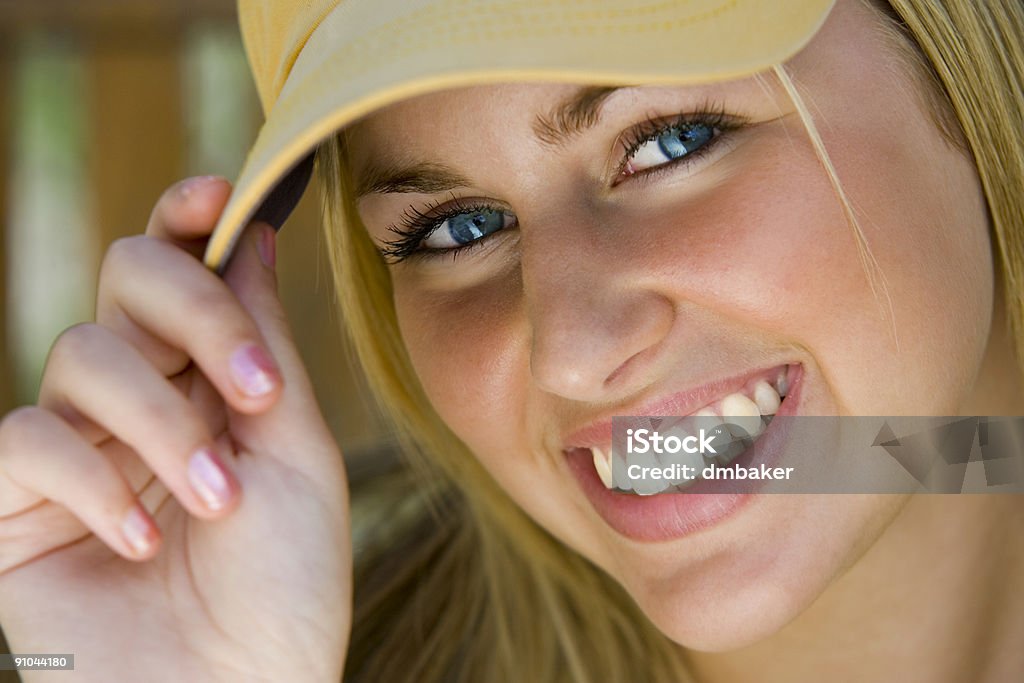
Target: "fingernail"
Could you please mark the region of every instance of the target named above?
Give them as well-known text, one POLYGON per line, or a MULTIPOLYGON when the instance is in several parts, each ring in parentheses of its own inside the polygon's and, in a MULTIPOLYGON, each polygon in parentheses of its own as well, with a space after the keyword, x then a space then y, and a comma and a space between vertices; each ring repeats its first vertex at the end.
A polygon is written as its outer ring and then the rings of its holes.
POLYGON ((129 510, 122 521, 121 526, 122 535, 135 553, 139 555, 145 554, 152 545, 155 535, 150 522, 137 502, 129 510))
POLYGON ((271 226, 266 226, 261 229, 261 233, 257 242, 259 253, 262 261, 266 267, 273 269, 276 264, 276 233, 271 226))
POLYGON ((201 449, 191 456, 188 466, 188 479, 193 489, 209 509, 215 511, 222 509, 229 501, 232 494, 232 487, 229 475, 215 454, 207 449, 201 449))
POLYGON ((222 177, 214 175, 208 175, 189 178, 180 183, 179 190, 180 195, 183 199, 187 199, 198 189, 209 184, 223 180, 222 177))
POLYGON ((273 391, 278 383, 278 372, 274 363, 266 352, 259 345, 249 344, 235 351, 231 356, 230 363, 233 378, 237 387, 246 395, 254 398, 263 396, 273 391))

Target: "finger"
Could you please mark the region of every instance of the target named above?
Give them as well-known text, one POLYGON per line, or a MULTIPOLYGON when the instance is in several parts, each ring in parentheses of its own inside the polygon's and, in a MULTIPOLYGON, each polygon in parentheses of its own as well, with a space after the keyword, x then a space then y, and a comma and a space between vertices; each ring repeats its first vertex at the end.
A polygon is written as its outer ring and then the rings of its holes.
MULTIPOLYGON (((226 428, 226 417, 223 400, 206 378, 200 372, 187 370, 183 373, 168 378, 172 384, 195 405, 197 410, 204 418, 211 434, 217 435, 226 428)), ((72 426, 88 443, 99 446, 110 439, 110 434, 101 426, 71 407, 53 400, 48 389, 44 386, 39 402, 42 406, 53 411, 72 426)))
MULTIPOLYGON (((93 444, 118 470, 138 497, 153 482, 159 480, 150 468, 137 452, 128 445, 114 438, 110 438, 99 444, 93 444)), ((151 506, 146 508, 152 510, 151 506)))
POLYGON ((224 279, 255 322, 280 368, 284 384, 282 395, 278 402, 264 414, 240 422, 246 428, 238 433, 262 439, 272 439, 277 452, 284 452, 297 459, 305 455, 287 441, 298 434, 315 439, 317 443, 333 444, 333 439, 326 429, 304 364, 293 340, 284 310, 277 293, 274 265, 275 231, 266 223, 255 222, 249 226, 240 240, 224 279))
POLYGON ((281 376, 256 324, 227 285, 198 260, 172 245, 146 237, 133 237, 119 240, 108 251, 101 275, 97 319, 133 345, 165 376, 179 374, 191 362, 198 366, 232 408, 242 413, 259 413, 272 406, 280 394, 281 376))
POLYGON ((136 501, 132 490, 115 466, 94 447, 84 442, 73 429, 53 413, 36 407, 21 408, 7 416, 0 427, 0 500, 8 501, 7 493, 18 491, 56 502, 68 510, 113 550, 126 558, 136 560, 152 557, 159 545, 160 533, 151 517, 136 501))
POLYGON ((203 418, 189 401, 133 347, 102 326, 87 324, 72 328, 60 337, 52 350, 44 378, 50 402, 69 406, 100 425, 118 440, 130 446, 191 513, 206 519, 226 514, 237 501, 240 488, 234 475, 216 451, 213 439, 203 418))
POLYGON ((180 375, 169 379, 172 383, 188 400, 202 417, 210 434, 217 436, 227 428, 227 414, 224 401, 216 389, 202 373, 197 371, 188 371, 180 375))
POLYGON ((167 189, 154 206, 146 230, 146 235, 171 242, 187 250, 197 258, 201 256, 207 239, 230 196, 231 186, 227 180, 218 176, 199 176, 185 179, 167 189))

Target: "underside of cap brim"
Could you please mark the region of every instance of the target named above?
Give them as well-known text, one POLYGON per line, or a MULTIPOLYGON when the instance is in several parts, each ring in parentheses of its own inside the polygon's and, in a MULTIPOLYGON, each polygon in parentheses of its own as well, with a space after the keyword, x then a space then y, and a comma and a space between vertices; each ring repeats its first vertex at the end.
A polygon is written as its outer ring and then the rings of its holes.
POLYGON ((408 0, 344 0, 318 25, 299 55, 255 143, 209 243, 204 260, 209 268, 222 271, 243 228, 257 216, 279 227, 309 180, 312 153, 319 143, 357 119, 387 104, 423 93, 457 87, 504 82, 552 82, 590 84, 690 84, 748 76, 788 59, 805 45, 825 21, 834 0, 685 0, 654 2, 603 0, 530 1, 448 0, 415 3, 408 0))

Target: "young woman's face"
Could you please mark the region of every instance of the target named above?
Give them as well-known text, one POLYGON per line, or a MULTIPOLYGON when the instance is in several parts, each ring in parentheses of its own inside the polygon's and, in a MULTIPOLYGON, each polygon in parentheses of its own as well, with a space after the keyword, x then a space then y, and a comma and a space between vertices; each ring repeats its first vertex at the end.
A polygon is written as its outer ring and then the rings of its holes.
POLYGON ((356 206, 373 240, 388 252, 398 318, 413 365, 436 410, 515 501, 550 532, 612 574, 666 634, 691 648, 727 650, 771 633, 804 609, 870 546, 906 500, 881 496, 753 496, 739 504, 694 496, 656 496, 610 505, 593 472, 570 466, 573 447, 609 446, 612 415, 688 414, 789 369, 792 386, 784 408, 792 414, 947 415, 966 409, 985 352, 993 300, 993 275, 985 209, 974 167, 939 132, 918 79, 880 30, 874 12, 855 0, 840 0, 823 30, 787 65, 809 108, 886 281, 891 303, 872 292, 854 233, 795 107, 774 76, 687 87, 636 87, 598 93, 569 85, 494 85, 433 94, 391 106, 358 124, 348 140, 353 172, 365 191, 356 206), (590 117, 558 114, 567 104, 590 117), (685 505, 664 504, 668 498, 690 498, 685 505))

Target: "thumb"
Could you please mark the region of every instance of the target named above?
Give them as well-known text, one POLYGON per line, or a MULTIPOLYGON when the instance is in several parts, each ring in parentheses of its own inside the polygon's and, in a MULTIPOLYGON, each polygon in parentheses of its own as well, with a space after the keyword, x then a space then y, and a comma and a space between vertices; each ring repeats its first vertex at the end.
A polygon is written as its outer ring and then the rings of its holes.
POLYGON ((314 439, 327 438, 333 445, 333 440, 323 421, 308 374, 294 341, 283 306, 278 295, 275 262, 276 233, 268 223, 255 222, 247 226, 223 279, 253 319, 279 368, 284 383, 280 399, 265 412, 255 415, 231 414, 233 436, 249 449, 286 455, 293 465, 300 451, 314 451, 319 449, 304 449, 299 444, 314 439))

